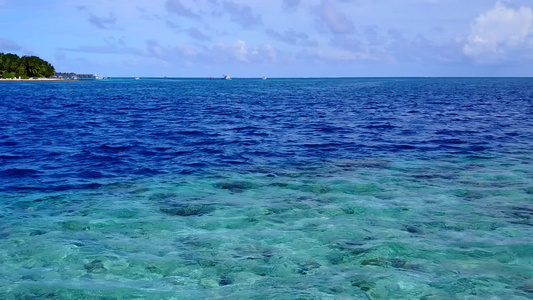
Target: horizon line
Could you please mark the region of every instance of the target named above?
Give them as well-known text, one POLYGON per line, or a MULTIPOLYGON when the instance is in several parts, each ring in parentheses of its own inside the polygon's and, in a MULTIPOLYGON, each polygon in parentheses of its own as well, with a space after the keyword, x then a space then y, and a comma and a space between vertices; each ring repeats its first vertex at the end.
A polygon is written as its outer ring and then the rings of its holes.
MULTIPOLYGON (((266 77, 266 79, 350 79, 355 78, 359 79, 370 78, 533 78, 533 74, 532 76, 317 76, 295 77, 291 76, 285 77, 266 77)), ((191 77, 183 76, 105 76, 103 77, 111 79, 114 78, 133 78, 156 79, 222 79, 221 77, 205 76, 189 76, 191 77)), ((230 77, 233 79, 263 79, 262 75, 258 77, 252 76, 254 77, 230 77)))

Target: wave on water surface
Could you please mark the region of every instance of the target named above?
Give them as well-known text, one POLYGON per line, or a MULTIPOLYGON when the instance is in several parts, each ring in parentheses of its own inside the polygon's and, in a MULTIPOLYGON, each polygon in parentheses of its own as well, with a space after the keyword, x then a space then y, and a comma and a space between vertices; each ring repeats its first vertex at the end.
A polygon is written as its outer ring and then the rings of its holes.
POLYGON ((533 185, 533 104, 532 79, 382 79, 286 79, 214 81, 194 79, 172 80, 118 80, 25 85, 17 82, 3 85, 0 114, 0 291, 1 299, 423 299, 531 299, 533 295, 532 267, 533 185))

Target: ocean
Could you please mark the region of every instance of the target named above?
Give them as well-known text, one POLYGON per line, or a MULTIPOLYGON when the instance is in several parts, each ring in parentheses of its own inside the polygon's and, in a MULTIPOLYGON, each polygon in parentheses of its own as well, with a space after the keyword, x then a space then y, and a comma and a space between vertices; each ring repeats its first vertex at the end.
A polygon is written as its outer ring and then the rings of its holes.
POLYGON ((0 82, 0 299, 504 299, 533 299, 533 78, 407 78, 251 79, 218 80, 200 79, 146 79, 142 78, 71 82, 0 82))

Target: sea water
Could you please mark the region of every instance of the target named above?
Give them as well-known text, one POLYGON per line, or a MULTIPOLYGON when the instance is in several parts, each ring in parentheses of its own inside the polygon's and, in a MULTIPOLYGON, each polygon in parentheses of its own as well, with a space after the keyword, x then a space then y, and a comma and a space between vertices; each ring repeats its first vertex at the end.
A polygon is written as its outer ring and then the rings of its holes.
POLYGON ((483 299, 533 299, 533 78, 414 78, 342 79, 235 79, 231 81, 198 79, 124 79, 87 82, 0 82, 0 299, 483 299))

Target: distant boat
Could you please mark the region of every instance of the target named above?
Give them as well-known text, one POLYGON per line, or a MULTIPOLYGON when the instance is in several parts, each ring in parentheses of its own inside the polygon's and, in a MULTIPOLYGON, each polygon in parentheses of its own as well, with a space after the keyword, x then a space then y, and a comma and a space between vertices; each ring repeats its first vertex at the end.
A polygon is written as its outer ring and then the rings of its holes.
POLYGON ((135 77, 135 80, 139 80, 140 78, 139 77, 135 77))
POLYGON ((222 75, 222 79, 227 80, 231 80, 231 78, 229 74, 224 74, 226 75, 222 75))
POLYGON ((263 75, 262 80, 266 80, 267 78, 268 77, 264 76, 263 75))

